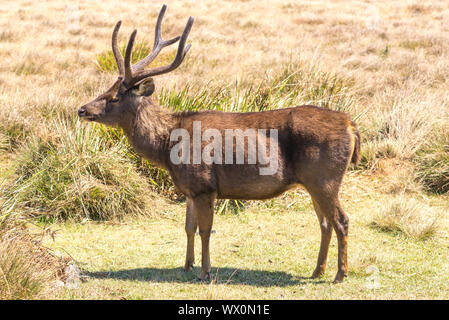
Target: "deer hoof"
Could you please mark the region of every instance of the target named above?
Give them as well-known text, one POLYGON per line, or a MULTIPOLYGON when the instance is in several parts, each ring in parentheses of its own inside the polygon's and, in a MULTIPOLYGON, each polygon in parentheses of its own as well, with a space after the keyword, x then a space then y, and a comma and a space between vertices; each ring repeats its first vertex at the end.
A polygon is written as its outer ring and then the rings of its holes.
POLYGON ((185 271, 188 272, 192 270, 193 268, 193 264, 194 266, 193 262, 186 262, 184 268, 185 271))
POLYGON ((346 274, 342 272, 338 272, 333 282, 335 284, 342 283, 344 279, 347 275, 346 274))
POLYGON ((312 279, 316 279, 322 277, 324 275, 325 271, 320 269, 315 269, 315 270, 310 278, 312 279))
POLYGON ((210 272, 201 271, 201 273, 199 277, 198 278, 199 280, 204 281, 211 281, 211 276, 210 272))

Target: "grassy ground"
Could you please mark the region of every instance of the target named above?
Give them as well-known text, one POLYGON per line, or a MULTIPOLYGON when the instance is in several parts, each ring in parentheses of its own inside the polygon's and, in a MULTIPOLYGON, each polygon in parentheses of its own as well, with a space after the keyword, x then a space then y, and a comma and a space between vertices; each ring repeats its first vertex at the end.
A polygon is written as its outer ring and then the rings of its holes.
MULTIPOLYGON (((244 210, 225 210, 215 218, 211 255, 216 280, 209 284, 197 282, 198 268, 191 274, 181 271, 185 255, 184 204, 176 200, 167 174, 150 166, 132 152, 119 132, 77 121, 77 108, 97 96, 116 79, 110 46, 111 30, 118 19, 123 20, 119 43, 123 47, 132 29, 139 28, 134 59, 145 55, 151 46, 155 20, 162 3, 155 1, 45 1, 6 1, 0 11, 0 229, 0 250, 10 248, 10 232, 1 228, 6 211, 21 216, 35 215, 30 224, 59 231, 54 241, 47 237, 44 242, 60 255, 71 255, 87 275, 87 281, 69 288, 48 291, 48 298, 272 298, 276 299, 295 298, 449 298, 449 212, 448 208, 449 176, 449 102, 447 98, 449 66, 449 4, 443 1, 312 1, 167 1, 168 7, 163 26, 163 39, 180 34, 189 14, 196 18, 189 39, 193 46, 182 66, 174 72, 156 78, 155 102, 175 110, 217 109, 231 111, 253 111, 282 108, 299 104, 312 104, 348 112, 360 129, 362 141, 362 165, 348 173, 342 193, 342 203, 351 219, 349 245, 349 277, 342 285, 330 285, 336 271, 336 244, 333 238, 328 271, 323 280, 309 280, 319 249, 319 227, 307 195, 300 191, 290 192, 278 199, 247 203, 244 210)), ((174 50, 166 49, 154 64, 166 64, 173 56, 174 50)), ((198 266, 200 253, 198 240, 196 248, 198 266)))
MULTIPOLYGON (((301 191, 291 192, 275 202, 252 203, 249 208, 236 215, 215 215, 211 251, 214 279, 210 284, 197 281, 199 267, 187 274, 182 268, 185 256, 184 205, 162 201, 154 209, 170 213, 170 219, 135 219, 122 223, 106 223, 90 222, 83 224, 64 223, 53 227, 60 230, 55 242, 50 241, 49 245, 56 249, 64 247, 85 271, 88 278, 76 289, 66 289, 57 293, 56 298, 127 299, 403 299, 449 298, 449 266, 448 251, 449 229, 447 223, 441 223, 436 236, 426 241, 412 239, 400 233, 386 233, 372 227, 373 217, 385 209, 382 204, 396 196, 372 193, 362 189, 354 192, 353 185, 344 189, 343 202, 351 220, 349 243, 349 275, 343 284, 335 285, 331 284, 336 272, 336 239, 332 240, 328 270, 324 278, 317 280, 308 279, 314 268, 319 246, 319 226, 307 195, 301 191)), ((437 197, 419 200, 443 208, 446 202, 437 197)), ((196 236, 196 264, 200 264, 200 240, 196 236)), ((359 183, 365 183, 372 178, 354 179, 359 183)), ((447 211, 443 220, 448 220, 447 211)))

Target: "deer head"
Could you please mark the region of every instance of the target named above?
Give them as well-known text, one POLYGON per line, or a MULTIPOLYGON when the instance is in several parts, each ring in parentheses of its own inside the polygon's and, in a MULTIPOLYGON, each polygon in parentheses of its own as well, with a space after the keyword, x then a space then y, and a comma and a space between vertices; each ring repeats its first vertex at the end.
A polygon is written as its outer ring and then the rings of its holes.
POLYGON ((162 5, 156 24, 154 45, 151 53, 142 60, 132 65, 131 64, 132 51, 137 31, 133 31, 129 39, 126 49, 125 58, 122 56, 117 43, 118 32, 121 25, 121 20, 116 24, 112 36, 112 49, 119 71, 119 77, 111 87, 97 98, 81 107, 77 112, 80 118, 109 125, 117 125, 127 112, 135 110, 140 103, 143 97, 149 96, 153 93, 155 88, 153 79, 150 77, 170 72, 176 68, 182 63, 191 45, 184 46, 194 21, 193 17, 189 17, 188 21, 182 35, 166 41, 162 40, 161 35, 161 23, 166 10, 166 5, 162 5), (145 67, 153 61, 164 47, 171 45, 179 40, 177 53, 172 63, 168 65, 145 70, 145 67))

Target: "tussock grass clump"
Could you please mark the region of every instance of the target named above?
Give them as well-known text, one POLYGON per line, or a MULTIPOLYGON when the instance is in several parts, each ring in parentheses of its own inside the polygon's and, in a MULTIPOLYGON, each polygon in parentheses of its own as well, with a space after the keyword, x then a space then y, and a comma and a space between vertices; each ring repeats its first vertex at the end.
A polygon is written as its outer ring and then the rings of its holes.
POLYGON ((64 263, 63 259, 55 257, 47 248, 43 247, 40 241, 41 236, 32 235, 26 227, 24 222, 17 219, 11 219, 11 216, 0 215, 0 299, 28 299, 39 298, 40 295, 49 290, 54 286, 54 281, 58 279, 63 274, 64 263))
POLYGON ((427 103, 422 101, 406 98, 395 101, 392 107, 384 111, 383 117, 384 123, 380 129, 381 149, 379 149, 380 155, 386 157, 409 158, 414 155, 416 151, 420 148, 434 128, 435 123, 432 118, 436 116, 428 112, 427 103))
POLYGON ((278 95, 282 96, 289 95, 297 99, 292 103, 311 104, 339 111, 351 113, 355 104, 353 92, 354 82, 352 79, 333 73, 321 70, 318 66, 312 63, 306 63, 302 61, 295 61, 287 64, 274 77, 270 85, 278 95))
POLYGON ((437 193, 449 193, 449 131, 445 132, 445 133, 438 135, 416 153, 415 162, 417 166, 416 174, 418 178, 426 188, 429 191, 437 193))
POLYGON ((98 126, 98 134, 106 141, 113 141, 122 144, 123 148, 123 152, 127 159, 133 163, 138 173, 142 175, 147 179, 152 190, 170 198, 179 198, 180 195, 175 193, 174 187, 168 172, 164 168, 159 168, 153 165, 147 160, 139 155, 135 151, 129 144, 127 138, 122 129, 108 127, 100 125, 102 126, 98 126))
POLYGON ((426 240, 432 238, 436 233, 438 229, 438 224, 439 214, 432 208, 412 198, 402 195, 389 202, 378 215, 372 223, 372 227, 376 228, 382 231, 405 235, 406 236, 418 240, 426 240))
POLYGON ((323 72, 316 66, 299 61, 288 63, 267 79, 264 79, 257 84, 248 85, 243 82, 237 82, 222 86, 215 86, 209 85, 198 88, 186 85, 180 92, 174 89, 161 91, 159 102, 177 111, 217 110, 231 112, 254 112, 280 109, 303 104, 312 104, 327 108, 351 113, 355 102, 351 90, 353 84, 351 80, 340 77, 334 74, 323 72))
POLYGON ((137 215, 145 212, 148 193, 146 180, 136 172, 135 168, 126 156, 126 148, 123 141, 110 141, 106 140, 98 134, 97 126, 82 125, 79 120, 55 120, 53 126, 55 131, 53 136, 46 141, 36 138, 28 142, 17 161, 16 173, 18 177, 7 189, 7 194, 18 207, 34 215, 41 216, 44 220, 67 219, 81 220, 85 218, 102 220, 111 219, 119 219, 127 215, 137 215))
MULTIPOLYGON (((119 72, 116 63, 115 58, 111 49, 108 49, 97 55, 96 62, 98 70, 114 73, 119 72)), ((147 42, 143 41, 135 43, 133 50, 132 59, 132 63, 139 61, 146 57, 152 50, 152 46, 147 42)), ((174 58, 176 53, 175 51, 171 52, 169 51, 167 52, 161 52, 152 66, 158 66, 170 63, 174 58)), ((124 43, 120 48, 123 57, 125 56, 126 46, 124 43)))
POLYGON ((418 95, 413 94, 408 96, 397 96, 392 102, 390 106, 389 102, 379 113, 373 114, 368 114, 359 125, 362 139, 361 154, 361 166, 366 169, 374 169, 380 159, 389 159, 412 160, 420 149, 433 137, 441 135, 441 128, 448 110, 448 106, 447 102, 439 102, 440 97, 436 96, 431 96, 424 100, 418 95))
POLYGON ((361 144, 360 161, 359 166, 364 169, 369 170, 375 170, 379 161, 379 159, 377 149, 377 145, 376 141, 370 140, 362 142, 361 144))

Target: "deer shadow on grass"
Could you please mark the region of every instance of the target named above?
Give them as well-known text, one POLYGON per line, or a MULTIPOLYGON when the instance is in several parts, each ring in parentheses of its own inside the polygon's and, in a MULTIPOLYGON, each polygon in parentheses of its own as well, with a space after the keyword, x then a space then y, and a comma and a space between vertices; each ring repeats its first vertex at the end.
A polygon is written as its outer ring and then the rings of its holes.
MULTIPOLYGON (((269 287, 280 286, 282 287, 295 285, 316 284, 324 283, 328 281, 313 279, 306 277, 295 276, 285 272, 277 271, 251 270, 225 267, 223 268, 213 268, 211 274, 213 279, 217 284, 246 285, 261 287, 269 287)), ((181 268, 142 268, 128 269, 113 271, 83 272, 88 278, 99 279, 112 279, 134 281, 140 281, 176 283, 202 283, 197 277, 200 273, 200 268, 196 267, 190 272, 186 272, 181 268)))

